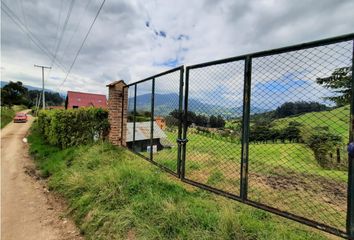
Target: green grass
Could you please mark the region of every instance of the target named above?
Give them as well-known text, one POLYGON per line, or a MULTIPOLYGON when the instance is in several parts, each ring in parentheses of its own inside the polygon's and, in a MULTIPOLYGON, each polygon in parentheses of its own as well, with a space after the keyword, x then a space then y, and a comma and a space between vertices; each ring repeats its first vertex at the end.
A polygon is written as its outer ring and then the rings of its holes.
MULTIPOLYGON (((315 220, 341 229, 345 228, 347 171, 325 169, 318 165, 312 150, 303 144, 298 143, 272 144, 250 144, 249 149, 249 195, 250 199, 315 220)), ((240 186, 240 173, 241 145, 211 138, 196 133, 189 133, 186 158, 186 178, 238 195, 240 186)), ((176 165, 177 147, 160 151, 154 156, 154 160, 175 171, 176 165)), ((164 131, 171 142, 175 139, 175 134, 164 131)))
POLYGON ((328 126, 330 131, 339 134, 346 140, 348 139, 349 131, 349 121, 350 123, 349 116, 350 106, 348 105, 342 107, 331 110, 318 112, 314 112, 303 114, 298 116, 290 117, 279 119, 274 121, 276 128, 283 128, 287 126, 290 121, 296 121, 302 124, 307 127, 317 127, 328 126))
POLYGON ((6 125, 12 121, 14 116, 15 116, 16 112, 20 111, 24 109, 26 109, 26 107, 21 105, 19 106, 16 105, 10 108, 8 107, 1 107, 1 128, 5 127, 6 125))
MULTIPOLYGON (((49 178, 48 182, 50 189, 59 193, 67 199, 70 209, 69 213, 74 219, 83 234, 89 239, 236 239, 327 239, 324 234, 296 223, 201 190, 186 185, 171 177, 154 166, 123 149, 114 147, 107 143, 97 143, 92 145, 76 147, 63 150, 45 143, 34 125, 29 137, 30 151, 43 175, 49 178)), ((216 182, 223 180, 222 174, 214 174, 210 180, 216 182)), ((199 169, 195 164, 193 169, 199 169)))
MULTIPOLYGON (((251 165, 257 165, 257 168, 264 173, 268 173, 272 168, 280 166, 291 170, 295 172, 317 175, 344 182, 348 181, 346 171, 334 170, 325 169, 319 166, 315 158, 312 150, 305 145, 297 143, 275 144, 270 143, 268 144, 250 144, 249 151, 249 161, 251 165)), ((186 164, 187 168, 196 169, 200 170, 200 165, 203 164, 204 166, 211 165, 222 162, 231 165, 240 163, 241 153, 241 146, 242 145, 214 139, 198 134, 189 133, 188 138, 187 155, 189 160, 186 164)), ((176 146, 171 149, 166 149, 155 154, 154 159, 161 163, 175 171, 176 166, 174 157, 177 156, 177 148, 176 146)), ((171 142, 176 138, 174 133, 165 132, 171 142)))

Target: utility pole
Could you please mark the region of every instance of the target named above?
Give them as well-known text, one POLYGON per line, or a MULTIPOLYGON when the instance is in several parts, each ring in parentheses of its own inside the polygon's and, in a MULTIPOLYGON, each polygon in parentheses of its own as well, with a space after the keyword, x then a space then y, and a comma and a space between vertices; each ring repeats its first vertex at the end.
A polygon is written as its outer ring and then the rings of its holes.
POLYGON ((42 69, 42 96, 43 104, 42 108, 44 111, 45 107, 45 96, 44 81, 44 71, 45 67, 47 69, 51 69, 51 67, 44 66, 38 65, 35 64, 34 67, 41 67, 42 69))

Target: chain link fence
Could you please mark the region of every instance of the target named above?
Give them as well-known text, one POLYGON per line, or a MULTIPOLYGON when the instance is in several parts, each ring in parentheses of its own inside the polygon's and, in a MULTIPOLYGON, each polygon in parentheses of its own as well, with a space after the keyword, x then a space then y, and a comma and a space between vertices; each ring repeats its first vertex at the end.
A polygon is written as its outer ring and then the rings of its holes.
POLYGON ((354 236, 353 198, 353 167, 348 158, 347 147, 348 142, 353 140, 352 135, 351 115, 353 103, 352 97, 353 34, 279 49, 260 52, 186 67, 186 77, 183 76, 183 66, 129 85, 127 140, 127 146, 134 152, 180 178, 185 182, 328 232, 343 237, 354 236))
POLYGON ((178 158, 180 151, 180 147, 177 143, 176 139, 180 138, 182 123, 179 119, 182 111, 182 101, 183 67, 180 67, 126 86, 128 89, 128 119, 126 135, 126 141, 127 147, 137 154, 174 175, 178 176, 180 168, 178 158))
POLYGON ((251 114, 250 120, 249 155, 248 199, 260 203, 340 229, 344 231, 346 226, 348 165, 346 146, 348 142, 350 115, 350 99, 346 97, 342 98, 351 87, 351 81, 347 72, 342 76, 336 73, 352 66, 353 41, 347 41, 322 46, 253 58, 252 65, 251 106, 268 109, 265 113, 251 114), (342 77, 345 79, 336 80, 342 77))

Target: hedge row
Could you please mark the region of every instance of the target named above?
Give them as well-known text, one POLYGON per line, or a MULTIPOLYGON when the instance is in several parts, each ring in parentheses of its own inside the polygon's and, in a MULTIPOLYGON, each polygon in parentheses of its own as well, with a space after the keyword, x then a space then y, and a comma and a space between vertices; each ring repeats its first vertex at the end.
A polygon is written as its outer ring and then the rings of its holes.
POLYGON ((48 110, 40 111, 38 115, 38 122, 39 128, 45 139, 48 143, 64 148, 90 143, 98 139, 103 139, 107 136, 109 128, 108 115, 108 111, 100 108, 78 108, 80 109, 64 110, 48 110))

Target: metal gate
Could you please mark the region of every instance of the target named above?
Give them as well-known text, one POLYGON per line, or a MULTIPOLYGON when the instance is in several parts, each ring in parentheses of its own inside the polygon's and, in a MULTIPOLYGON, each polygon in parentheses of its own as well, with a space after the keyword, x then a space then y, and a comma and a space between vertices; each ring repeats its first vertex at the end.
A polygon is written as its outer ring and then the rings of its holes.
POLYGON ((125 86, 128 90, 128 113, 126 137, 127 147, 135 153, 172 174, 176 176, 180 176, 180 161, 181 145, 176 142, 176 139, 181 139, 182 129, 181 115, 182 117, 183 77, 184 67, 181 66, 125 86), (159 151, 165 149, 169 151, 159 151))
POLYGON ((347 154, 347 143, 353 141, 352 119, 353 113, 353 50, 354 34, 348 35, 240 56, 186 67, 185 78, 182 66, 129 85, 127 144, 132 151, 187 183, 244 203, 345 238, 354 237, 353 167, 351 158, 347 154), (164 125, 158 121, 166 121, 164 125))

